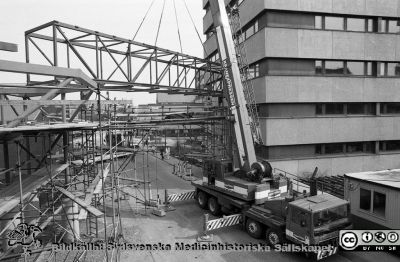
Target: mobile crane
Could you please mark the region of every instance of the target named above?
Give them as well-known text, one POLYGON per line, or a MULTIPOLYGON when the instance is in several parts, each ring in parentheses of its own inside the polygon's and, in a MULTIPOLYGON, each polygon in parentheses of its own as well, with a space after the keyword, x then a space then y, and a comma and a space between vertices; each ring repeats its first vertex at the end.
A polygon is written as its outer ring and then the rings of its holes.
MULTIPOLYGON (((273 173, 271 165, 266 161, 257 161, 252 133, 250 129, 250 118, 248 112, 234 43, 224 0, 209 0, 222 67, 222 76, 224 83, 226 100, 234 119, 233 124, 236 141, 236 155, 230 159, 205 159, 202 180, 192 182, 196 190, 196 199, 199 206, 204 209, 208 209, 212 214, 218 216, 223 211, 230 213, 242 213, 242 223, 249 235, 255 238, 264 237, 269 245, 274 246, 288 241, 303 245, 337 245, 339 230, 349 228, 351 224, 349 217, 349 202, 327 194, 317 195, 316 184, 310 183, 315 186, 309 189, 312 194, 296 196, 291 189, 291 181, 273 173)), ((334 250, 324 254, 318 253, 317 258, 322 258, 336 253, 337 247, 334 250)))

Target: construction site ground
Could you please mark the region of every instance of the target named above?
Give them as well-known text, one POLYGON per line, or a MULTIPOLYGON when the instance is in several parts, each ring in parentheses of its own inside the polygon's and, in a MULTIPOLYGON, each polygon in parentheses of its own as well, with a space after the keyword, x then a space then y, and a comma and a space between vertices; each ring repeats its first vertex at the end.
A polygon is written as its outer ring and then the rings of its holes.
MULTIPOLYGON (((133 197, 126 201, 122 201, 121 212, 124 238, 126 242, 134 244, 155 244, 159 243, 172 245, 172 251, 121 251, 121 261, 158 261, 162 262, 173 261, 227 261, 231 262, 242 261, 309 261, 304 255, 293 253, 269 252, 209 251, 175 251, 174 243, 194 244, 203 227, 203 216, 206 211, 197 206, 195 199, 173 204, 176 210, 168 212, 164 217, 154 216, 149 209, 146 215, 143 209, 136 214, 136 206, 133 197)), ((172 163, 178 163, 177 159, 171 158, 163 161, 154 155, 149 153, 149 173, 153 182, 157 178, 160 197, 164 197, 163 189, 168 189, 169 193, 176 193, 194 190, 189 182, 171 173, 173 170, 172 163)), ((261 239, 253 239, 238 225, 232 227, 220 229, 213 232, 213 243, 243 244, 265 242, 261 239)), ((399 261, 399 257, 391 254, 376 252, 369 253, 355 252, 342 252, 325 260, 326 262, 341 261, 370 261, 391 262, 399 261)), ((201 177, 201 169, 193 166, 193 175, 201 177)), ((156 184, 152 182, 152 193, 154 197, 157 193, 156 184)), ((137 157, 137 165, 140 166, 141 157, 137 157)))

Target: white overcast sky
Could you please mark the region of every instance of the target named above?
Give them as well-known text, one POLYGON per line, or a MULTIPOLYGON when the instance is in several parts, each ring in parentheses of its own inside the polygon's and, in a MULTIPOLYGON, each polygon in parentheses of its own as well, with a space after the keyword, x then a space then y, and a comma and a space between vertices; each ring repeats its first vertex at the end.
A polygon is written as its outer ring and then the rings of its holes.
MULTIPOLYGON (((0 59, 25 62, 24 37, 25 31, 50 21, 55 20, 109 34, 131 39, 136 31, 150 5, 153 0, 0 0, 0 41, 10 42, 18 44, 19 52, 15 53, 0 51, 0 59)), ((202 38, 202 19, 205 13, 202 7, 202 0, 175 0, 184 53, 200 57, 203 57, 203 50, 199 39, 184 5, 185 1, 202 38)), ((174 0, 165 0, 165 9, 157 46, 172 50, 179 51, 179 45, 176 22, 174 12, 174 0)), ((135 40, 154 45, 159 21, 164 0, 155 0, 151 10, 135 40)), ((135 104, 141 104, 155 102, 155 95, 129 93, 128 95, 124 94, 125 98, 132 98, 135 104)), ((21 80, 17 81, 8 74, 0 73, 0 83, 21 82, 21 80)))

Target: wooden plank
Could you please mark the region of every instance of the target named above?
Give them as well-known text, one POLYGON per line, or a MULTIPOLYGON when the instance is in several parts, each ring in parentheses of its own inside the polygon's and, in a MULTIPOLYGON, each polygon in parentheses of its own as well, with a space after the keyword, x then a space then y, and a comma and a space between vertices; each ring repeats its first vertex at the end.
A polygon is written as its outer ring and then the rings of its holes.
MULTIPOLYGON (((102 171, 100 170, 95 178, 91 183, 87 189, 87 194, 86 194, 84 202, 89 205, 90 205, 91 202, 96 188, 102 183, 102 179, 101 178, 103 172, 104 179, 107 177, 110 170, 110 163, 108 163, 104 169, 102 173, 102 171)), ((79 219, 80 220, 86 219, 87 215, 87 210, 82 208, 80 211, 78 220, 79 219)))
POLYGON ((12 52, 18 52, 18 45, 16 44, 5 42, 0 41, 0 50, 12 52))
MULTIPOLYGON (((52 177, 53 179, 67 168, 70 164, 60 164, 54 165, 51 174, 49 174, 49 171, 45 168, 40 169, 31 175, 26 176, 22 179, 23 199, 24 200, 29 197, 32 193, 41 187, 49 182, 52 177)), ((10 185, 6 187, 0 191, 0 217, 9 212, 17 206, 20 202, 20 198, 19 181, 17 180, 10 185)))
MULTIPOLYGON (((118 153, 114 155, 114 158, 118 158, 128 156, 133 154, 131 153, 118 153)), ((75 160, 70 162, 73 164, 79 166, 83 165, 83 160, 75 160)), ((106 161, 111 159, 111 158, 110 154, 106 154, 108 155, 103 155, 103 161, 106 161)), ((101 156, 97 156, 96 158, 95 156, 94 162, 96 162, 96 163, 101 161, 101 156)), ((93 163, 93 159, 91 159, 87 161, 87 164, 91 164, 93 163)))
POLYGON ((102 212, 92 206, 91 206, 87 204, 81 199, 80 198, 75 196, 70 192, 61 187, 55 186, 55 188, 67 197, 80 206, 85 209, 90 213, 97 217, 102 216, 103 214, 102 212))

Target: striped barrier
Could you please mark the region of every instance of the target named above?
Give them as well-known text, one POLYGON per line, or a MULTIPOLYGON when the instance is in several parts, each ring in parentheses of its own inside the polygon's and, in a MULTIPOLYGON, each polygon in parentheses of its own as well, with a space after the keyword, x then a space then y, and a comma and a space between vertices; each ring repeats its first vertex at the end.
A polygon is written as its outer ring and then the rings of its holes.
POLYGON ((195 191, 191 191, 187 192, 177 194, 174 194, 168 195, 167 199, 167 203, 173 202, 182 201, 193 199, 195 198, 195 191))
POLYGON ((235 215, 225 216, 222 218, 206 221, 206 225, 207 231, 215 230, 220 228, 232 226, 236 225, 241 223, 242 216, 241 214, 237 214, 235 215))

